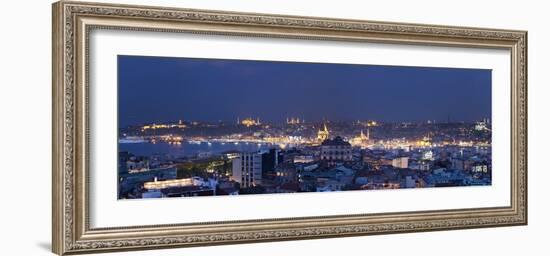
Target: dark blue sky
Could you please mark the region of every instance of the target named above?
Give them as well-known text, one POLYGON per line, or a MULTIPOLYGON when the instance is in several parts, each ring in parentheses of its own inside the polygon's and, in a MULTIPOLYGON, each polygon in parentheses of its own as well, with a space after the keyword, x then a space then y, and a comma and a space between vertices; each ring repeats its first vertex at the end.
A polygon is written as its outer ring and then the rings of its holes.
POLYGON ((289 117, 299 117, 310 121, 371 119, 385 121, 415 121, 426 120, 447 121, 448 116, 452 121, 471 121, 491 117, 491 70, 364 65, 234 60, 125 56, 118 56, 119 125, 124 126, 134 124, 179 120, 218 121, 236 121, 237 117, 258 117, 262 120, 280 122, 289 117))

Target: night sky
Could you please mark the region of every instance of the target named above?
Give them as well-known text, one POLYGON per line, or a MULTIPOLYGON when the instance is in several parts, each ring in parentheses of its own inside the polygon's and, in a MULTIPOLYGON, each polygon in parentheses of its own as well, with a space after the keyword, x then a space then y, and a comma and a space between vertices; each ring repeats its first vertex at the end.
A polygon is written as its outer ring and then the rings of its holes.
POLYGON ((259 61, 127 56, 118 56, 118 83, 119 125, 124 126, 144 123, 183 120, 236 122, 236 118, 257 117, 268 122, 283 122, 288 117, 298 117, 310 121, 330 120, 335 121, 348 121, 369 119, 392 122, 433 120, 440 121, 472 121, 491 117, 491 70, 363 65, 259 61))

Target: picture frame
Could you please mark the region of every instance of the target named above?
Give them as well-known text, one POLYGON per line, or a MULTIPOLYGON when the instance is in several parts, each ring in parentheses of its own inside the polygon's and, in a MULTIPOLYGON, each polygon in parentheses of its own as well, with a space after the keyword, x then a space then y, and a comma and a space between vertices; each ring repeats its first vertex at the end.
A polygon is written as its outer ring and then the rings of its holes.
POLYGON ((159 7, 61 1, 53 4, 53 28, 52 93, 53 97, 52 148, 52 251, 60 255, 82 253, 213 245, 399 233, 522 225, 527 225, 527 31, 398 23, 230 12, 159 7), (448 47, 480 49, 502 49, 510 52, 509 80, 510 86, 510 121, 509 125, 510 161, 509 205, 488 207, 330 215, 182 223, 93 228, 90 224, 95 200, 89 190, 93 182, 90 178, 91 166, 95 163, 90 163, 92 122, 89 102, 100 95, 90 93, 90 66, 94 60, 90 56, 91 32, 97 30, 154 32, 160 37, 167 33, 184 33, 202 35, 238 36, 242 38, 286 39, 301 40, 305 43, 313 41, 368 43, 409 46, 448 47))

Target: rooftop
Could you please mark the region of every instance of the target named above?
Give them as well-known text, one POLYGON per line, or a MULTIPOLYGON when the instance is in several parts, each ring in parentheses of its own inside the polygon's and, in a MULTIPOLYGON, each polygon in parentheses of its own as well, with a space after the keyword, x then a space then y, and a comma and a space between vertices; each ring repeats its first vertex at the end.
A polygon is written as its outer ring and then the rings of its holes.
POLYGON ((343 140, 343 138, 339 136, 338 136, 333 139, 327 139, 322 142, 322 145, 325 146, 350 146, 352 145, 348 142, 343 140))

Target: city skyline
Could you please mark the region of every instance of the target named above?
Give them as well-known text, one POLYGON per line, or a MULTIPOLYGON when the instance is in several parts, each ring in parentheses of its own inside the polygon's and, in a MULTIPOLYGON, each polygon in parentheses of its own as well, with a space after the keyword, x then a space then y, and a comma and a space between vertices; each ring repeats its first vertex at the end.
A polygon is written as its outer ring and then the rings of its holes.
POLYGON ((297 193, 469 186, 487 186, 492 184, 491 70, 288 62, 119 56, 118 199, 129 199, 208 196, 235 196, 253 194, 297 193))
POLYGON ((155 122, 168 122, 182 119, 186 120, 236 122, 238 118, 260 118, 262 122, 282 123, 287 118, 302 118, 307 122, 373 120, 388 122, 416 122, 428 120, 439 122, 471 122, 491 117, 491 70, 385 66, 313 63, 202 59, 133 56, 119 56, 119 125, 124 126, 155 122))
POLYGON ((290 124, 289 120, 293 118, 297 120, 299 119, 301 124, 313 124, 318 125, 334 123, 348 123, 367 122, 374 121, 382 124, 420 124, 424 123, 435 124, 458 123, 466 123, 473 124, 482 121, 490 123, 492 118, 483 118, 465 121, 461 120, 454 120, 450 117, 446 120, 435 120, 431 119, 421 120, 397 120, 388 122, 371 119, 342 120, 331 120, 324 118, 317 120, 306 120, 305 118, 295 117, 282 118, 275 120, 266 121, 262 117, 254 116, 246 116, 242 117, 238 116, 231 120, 219 120, 207 121, 199 119, 188 119, 182 118, 173 120, 153 121, 148 121, 141 123, 135 123, 128 126, 138 126, 150 124, 175 124, 179 122, 198 122, 216 124, 216 123, 231 124, 242 125, 242 120, 259 120, 261 124, 274 124, 278 125, 283 124, 290 124))

